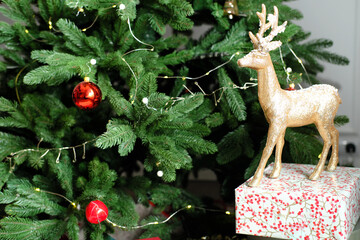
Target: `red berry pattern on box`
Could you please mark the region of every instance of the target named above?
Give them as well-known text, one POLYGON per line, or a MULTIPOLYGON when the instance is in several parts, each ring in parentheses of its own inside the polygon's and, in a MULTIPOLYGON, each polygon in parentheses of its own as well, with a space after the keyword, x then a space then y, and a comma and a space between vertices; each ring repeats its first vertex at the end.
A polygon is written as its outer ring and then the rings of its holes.
MULTIPOLYGON (((287 164, 283 164, 281 175, 278 179, 272 179, 264 177, 259 187, 248 187, 246 182, 235 189, 236 211, 236 233, 261 236, 290 239, 305 239, 309 240, 316 239, 348 239, 360 215, 360 169, 356 168, 339 167, 333 172, 324 171, 318 181, 312 181, 308 179, 308 175, 311 174, 315 166, 311 165, 287 164)), ((269 175, 273 167, 273 163, 265 169, 265 176, 269 175)))

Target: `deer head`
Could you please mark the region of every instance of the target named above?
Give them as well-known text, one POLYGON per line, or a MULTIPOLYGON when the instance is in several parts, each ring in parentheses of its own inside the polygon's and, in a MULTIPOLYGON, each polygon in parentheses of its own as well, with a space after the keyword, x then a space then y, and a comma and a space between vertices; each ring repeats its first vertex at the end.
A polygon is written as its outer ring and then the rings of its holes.
POLYGON ((256 12, 260 22, 259 30, 256 36, 251 32, 249 32, 249 36, 253 45, 254 49, 248 54, 242 58, 237 62, 240 67, 248 67, 256 70, 259 69, 265 68, 271 59, 268 53, 269 52, 281 46, 281 41, 272 41, 275 36, 280 33, 284 31, 287 23, 287 20, 280 26, 278 26, 278 8, 274 5, 274 14, 268 14, 268 23, 266 23, 266 8, 264 4, 262 4, 262 13, 256 12), (268 36, 264 37, 263 35, 271 26, 271 31, 268 36))

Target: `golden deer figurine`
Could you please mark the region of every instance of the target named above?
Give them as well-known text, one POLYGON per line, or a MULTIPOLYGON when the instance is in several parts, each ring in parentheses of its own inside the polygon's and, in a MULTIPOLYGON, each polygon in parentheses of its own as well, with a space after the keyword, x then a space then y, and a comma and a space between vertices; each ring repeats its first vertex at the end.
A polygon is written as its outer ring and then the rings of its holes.
POLYGON ((341 100, 337 89, 332 86, 323 84, 315 85, 308 88, 294 91, 288 91, 281 89, 272 62, 269 52, 281 46, 281 41, 271 41, 277 34, 283 32, 287 22, 278 27, 278 9, 274 6, 274 14, 268 14, 268 23, 266 23, 266 9, 263 3, 261 13, 257 12, 260 22, 259 32, 255 35, 249 31, 249 36, 255 49, 242 58, 237 62, 240 67, 247 67, 256 70, 258 75, 258 95, 259 101, 269 125, 267 140, 257 169, 253 178, 248 185, 252 187, 260 184, 266 164, 276 144, 275 159, 275 163, 270 178, 278 178, 281 170, 281 157, 284 144, 284 136, 287 127, 298 127, 314 123, 319 131, 324 143, 320 159, 309 179, 314 180, 318 179, 325 165, 326 160, 330 147, 332 147, 332 154, 327 169, 329 172, 335 170, 338 163, 338 145, 339 133, 334 124, 334 119, 341 100), (271 31, 267 37, 263 37, 264 33, 271 27, 271 31))

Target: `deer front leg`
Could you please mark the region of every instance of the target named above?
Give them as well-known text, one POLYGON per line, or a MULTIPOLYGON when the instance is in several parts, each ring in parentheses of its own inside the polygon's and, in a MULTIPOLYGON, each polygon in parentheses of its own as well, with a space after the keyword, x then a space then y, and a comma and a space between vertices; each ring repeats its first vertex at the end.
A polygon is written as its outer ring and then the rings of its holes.
POLYGON ((272 178, 278 178, 280 175, 281 169, 281 165, 282 159, 281 161, 282 156, 282 152, 284 144, 285 140, 284 142, 285 130, 287 129, 284 129, 284 130, 280 135, 276 144, 275 161, 274 167, 272 171, 272 172, 269 177, 272 178))
POLYGON ((263 151, 260 162, 254 175, 252 179, 248 184, 250 187, 254 187, 259 185, 263 176, 263 173, 267 162, 272 153, 273 149, 279 138, 280 134, 283 130, 278 127, 282 125, 280 124, 270 124, 268 132, 267 140, 266 145, 263 151))

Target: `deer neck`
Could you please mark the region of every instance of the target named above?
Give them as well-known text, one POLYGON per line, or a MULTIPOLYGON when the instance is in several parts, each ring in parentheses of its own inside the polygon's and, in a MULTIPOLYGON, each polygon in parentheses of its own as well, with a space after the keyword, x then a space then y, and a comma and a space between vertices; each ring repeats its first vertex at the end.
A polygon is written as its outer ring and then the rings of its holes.
POLYGON ((258 95, 260 103, 263 106, 270 104, 271 104, 272 100, 273 97, 277 96, 280 91, 281 93, 281 88, 277 78, 277 76, 271 60, 270 55, 268 57, 268 63, 266 67, 261 69, 257 69, 258 77, 258 95))

